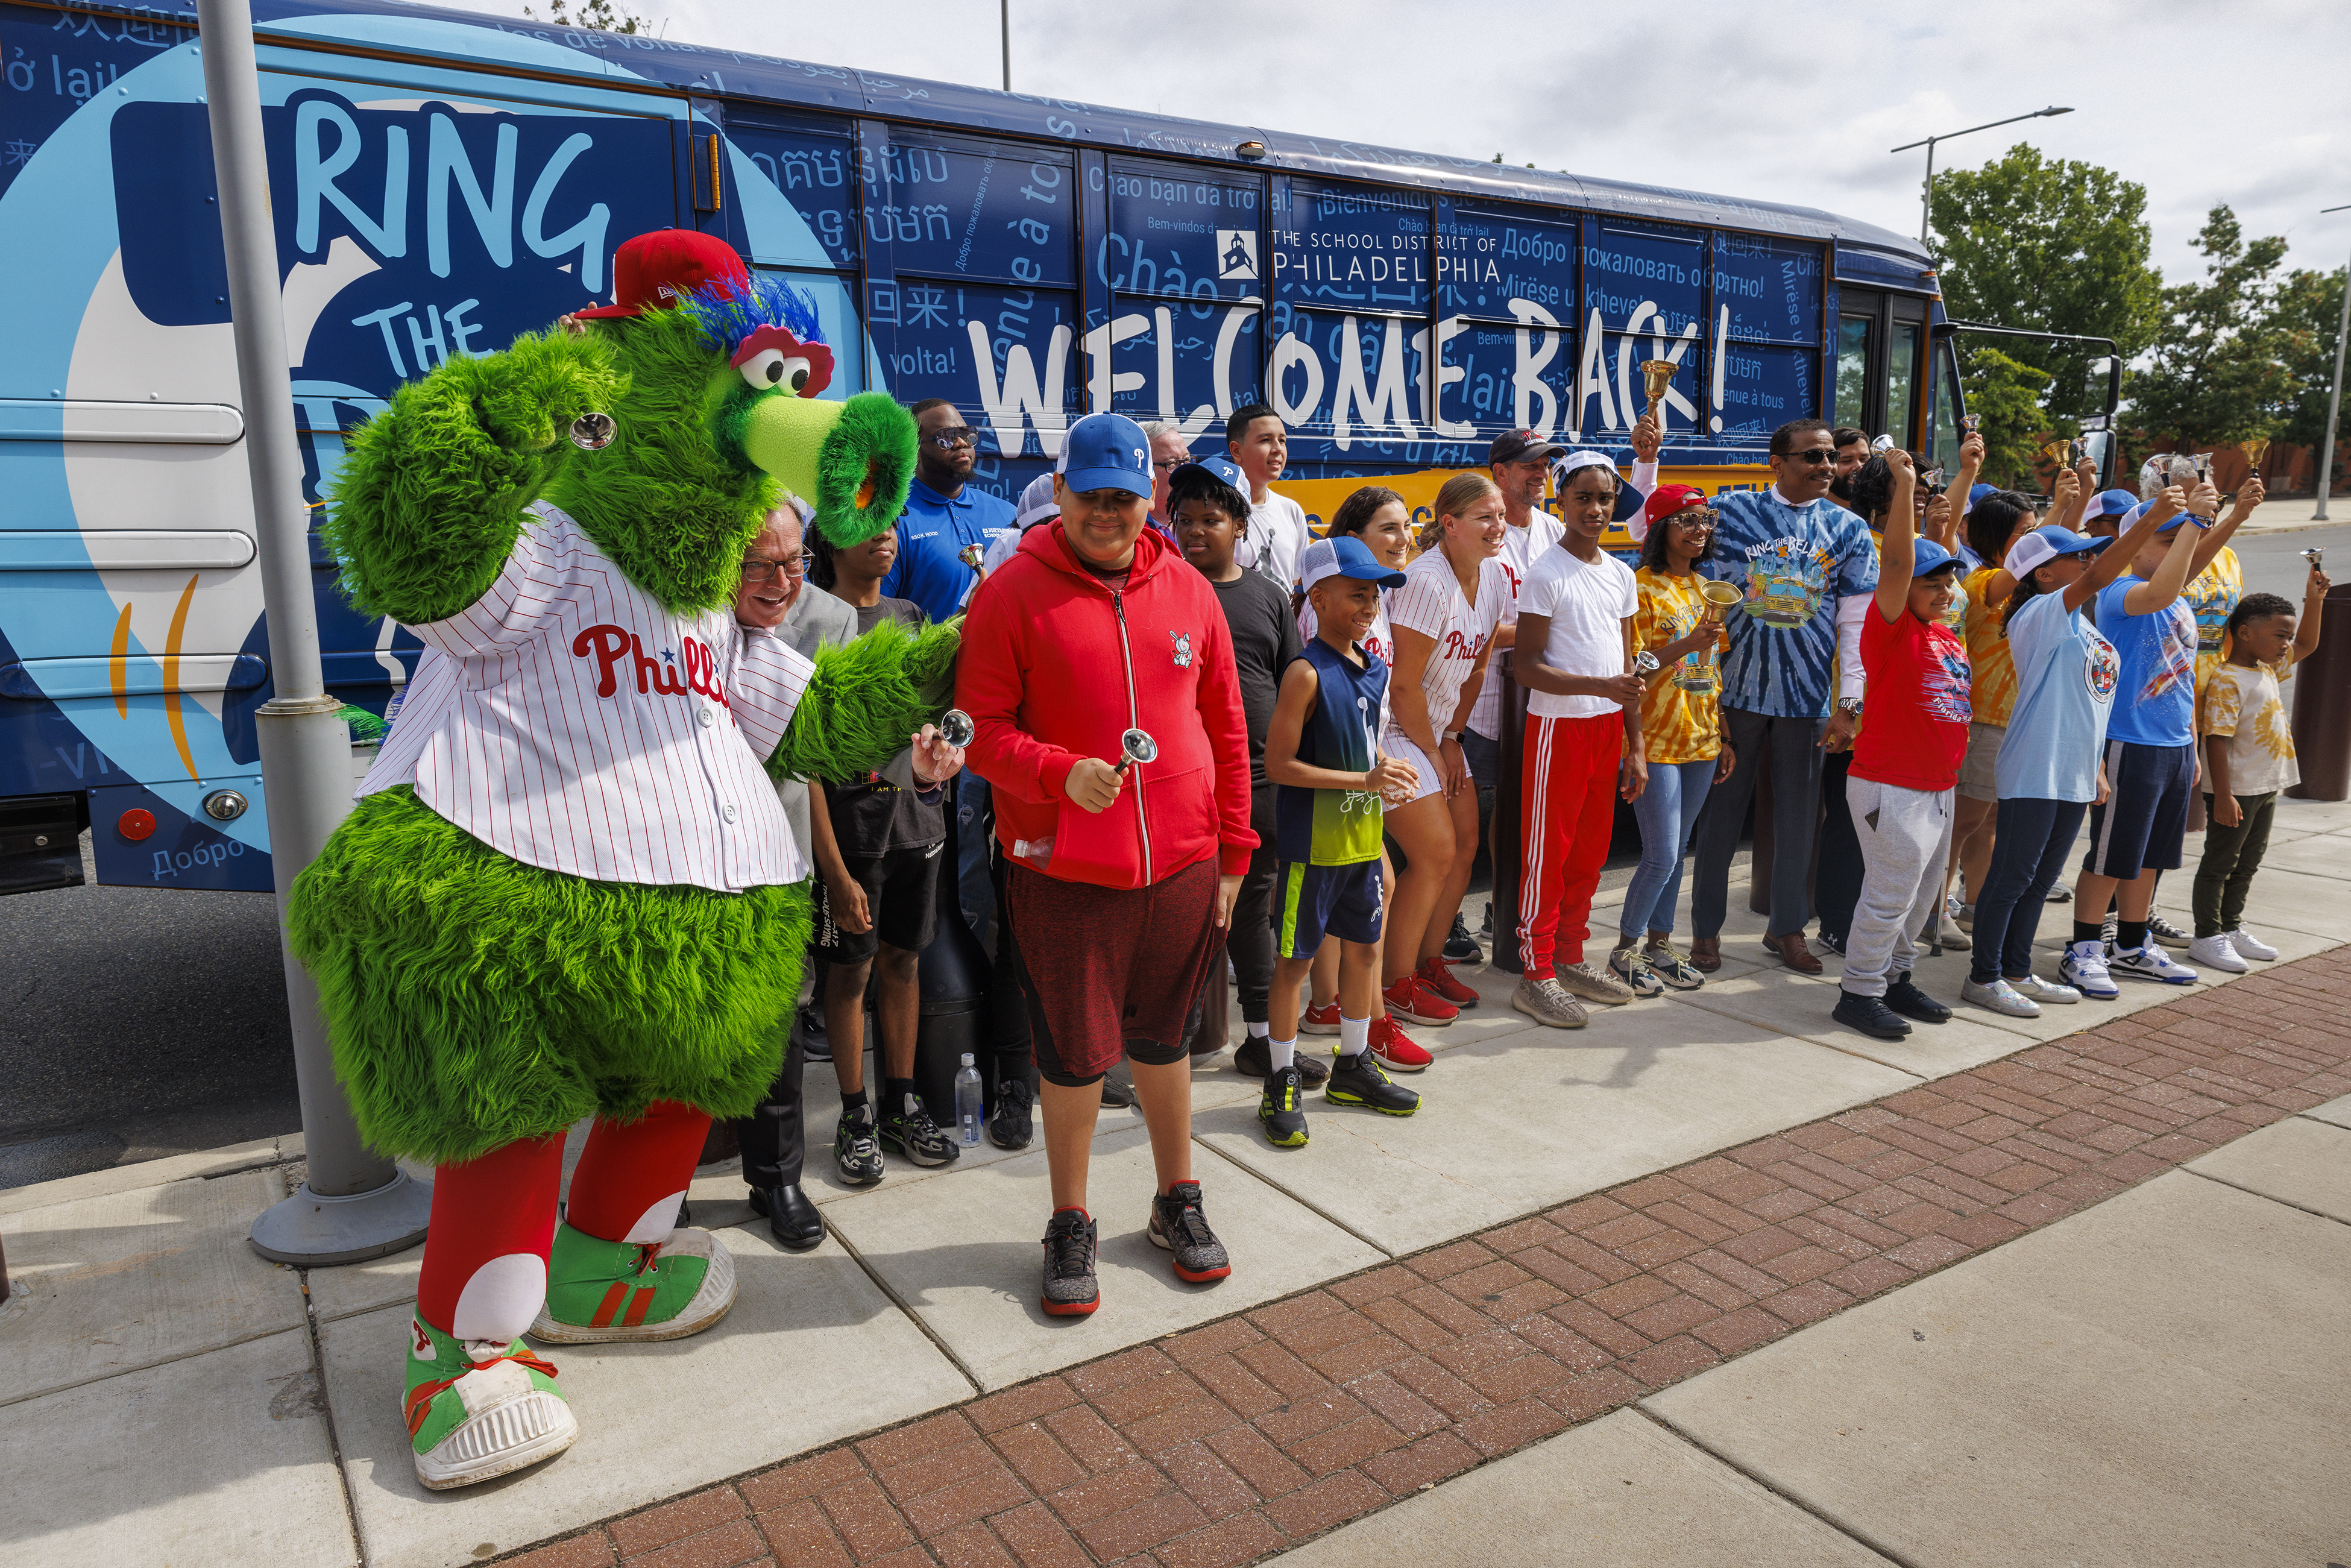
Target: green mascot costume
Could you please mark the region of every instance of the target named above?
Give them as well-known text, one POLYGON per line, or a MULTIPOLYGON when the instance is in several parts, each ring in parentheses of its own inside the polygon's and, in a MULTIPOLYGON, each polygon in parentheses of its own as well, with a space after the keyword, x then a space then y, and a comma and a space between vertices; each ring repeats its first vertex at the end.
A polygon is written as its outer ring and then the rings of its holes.
POLYGON ((808 297, 749 271, 724 243, 674 229, 632 239, 615 256, 615 302, 489 356, 455 359, 406 387, 353 438, 327 529, 354 604, 412 627, 427 649, 354 810, 295 885, 291 936, 321 993, 340 1074, 369 1144, 439 1167, 406 1362, 405 1414, 423 1484, 440 1490, 488 1479, 561 1452, 579 1430, 552 1366, 524 1343, 676 1339, 712 1325, 735 1300, 730 1256, 707 1232, 674 1225, 709 1120, 750 1113, 777 1072, 808 932, 807 867, 768 779, 876 769, 946 704, 956 633, 883 627, 810 663, 774 636, 737 627, 729 611, 743 554, 787 489, 809 500, 828 539, 851 547, 892 526, 904 503, 916 445, 914 422, 883 394, 816 402, 833 368, 808 297), (560 1225, 557 1203, 566 1129, 594 1117, 560 1225))

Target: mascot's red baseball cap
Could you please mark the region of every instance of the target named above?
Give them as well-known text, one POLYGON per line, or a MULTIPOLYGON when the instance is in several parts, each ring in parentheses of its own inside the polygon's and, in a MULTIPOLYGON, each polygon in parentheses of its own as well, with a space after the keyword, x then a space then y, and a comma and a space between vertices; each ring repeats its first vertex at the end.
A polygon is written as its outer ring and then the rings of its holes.
POLYGON ((578 319, 634 317, 645 310, 672 308, 686 295, 709 283, 728 282, 748 286, 750 274, 737 252, 722 240, 695 231, 670 228, 640 235, 621 245, 614 256, 615 303, 574 312, 578 319))

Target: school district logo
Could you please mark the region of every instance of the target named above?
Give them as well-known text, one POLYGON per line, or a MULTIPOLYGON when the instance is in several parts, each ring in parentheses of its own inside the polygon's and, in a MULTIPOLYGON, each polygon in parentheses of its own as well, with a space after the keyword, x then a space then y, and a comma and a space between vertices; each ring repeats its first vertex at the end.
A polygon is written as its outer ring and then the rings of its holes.
POLYGON ((1175 665, 1179 668, 1188 668, 1192 665, 1194 655, 1192 643, 1188 632, 1170 631, 1169 634, 1173 644, 1171 656, 1175 665))
POLYGON ((1252 281, 1258 279, 1255 231, 1219 229, 1217 233, 1217 250, 1218 260, 1218 277, 1220 280, 1252 281))
POLYGON ((2111 702, 2118 682, 2120 663, 2118 653, 2111 643, 2092 631, 2085 643, 2085 676, 2088 690, 2095 702, 2104 705, 2111 702))

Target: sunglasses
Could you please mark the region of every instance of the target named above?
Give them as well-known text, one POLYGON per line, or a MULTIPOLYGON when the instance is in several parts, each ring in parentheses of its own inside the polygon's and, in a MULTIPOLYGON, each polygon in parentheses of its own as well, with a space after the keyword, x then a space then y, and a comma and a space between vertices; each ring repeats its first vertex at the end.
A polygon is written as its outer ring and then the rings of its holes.
POLYGON ((977 433, 969 427, 952 427, 935 433, 929 439, 932 444, 941 451, 950 451, 957 447, 977 445, 977 433))
POLYGON ((1813 465, 1824 465, 1836 461, 1836 455, 1833 449, 1809 448, 1789 454, 1778 455, 1790 461, 1802 461, 1813 465))

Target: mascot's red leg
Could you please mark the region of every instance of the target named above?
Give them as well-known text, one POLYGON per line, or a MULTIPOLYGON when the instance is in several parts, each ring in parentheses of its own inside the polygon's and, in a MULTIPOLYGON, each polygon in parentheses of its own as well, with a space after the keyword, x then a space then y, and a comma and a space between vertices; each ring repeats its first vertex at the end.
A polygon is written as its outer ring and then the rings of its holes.
POLYGON ((659 1102, 651 1106, 643 1119, 626 1124, 601 1118, 594 1124, 572 1178, 565 1217, 570 1227, 603 1240, 645 1244, 668 1240, 712 1119, 705 1113, 680 1102, 659 1102))
POLYGON ((697 1333, 723 1318, 736 1297, 736 1276, 730 1253, 707 1230, 676 1226, 676 1217, 709 1127, 708 1114, 681 1102, 662 1102, 633 1122, 597 1121, 573 1175, 564 1222, 557 1229, 550 1259, 548 1302, 530 1330, 533 1338, 557 1343, 675 1339, 697 1333))
POLYGON ((544 1301, 564 1140, 560 1136, 511 1144, 472 1161, 439 1167, 435 1176, 429 1230, 418 1290, 418 1311, 429 1324, 460 1340, 509 1342, 525 1333, 544 1301))

